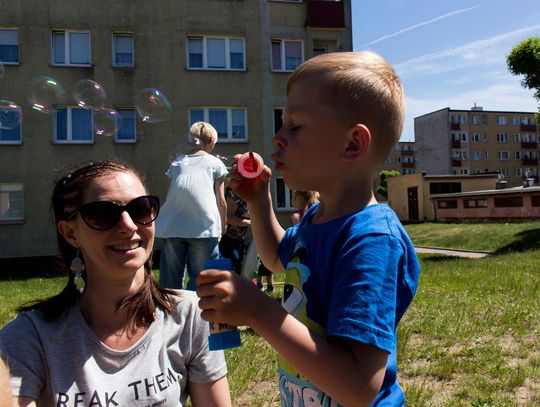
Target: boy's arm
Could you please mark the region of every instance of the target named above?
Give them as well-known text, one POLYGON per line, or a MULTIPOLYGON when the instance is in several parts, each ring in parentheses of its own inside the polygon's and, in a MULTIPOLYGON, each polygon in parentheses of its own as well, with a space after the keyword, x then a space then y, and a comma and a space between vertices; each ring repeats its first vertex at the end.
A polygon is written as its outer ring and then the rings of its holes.
POLYGON ((342 404, 348 406, 369 406, 376 396, 383 382, 387 360, 387 353, 375 347, 363 344, 357 341, 346 339, 330 340, 316 334, 295 318, 287 313, 273 298, 267 296, 249 282, 233 273, 217 270, 205 270, 199 275, 197 293, 201 298, 199 305, 203 311, 201 316, 206 320, 225 323, 233 325, 247 325, 260 335, 298 371, 309 380, 342 404))

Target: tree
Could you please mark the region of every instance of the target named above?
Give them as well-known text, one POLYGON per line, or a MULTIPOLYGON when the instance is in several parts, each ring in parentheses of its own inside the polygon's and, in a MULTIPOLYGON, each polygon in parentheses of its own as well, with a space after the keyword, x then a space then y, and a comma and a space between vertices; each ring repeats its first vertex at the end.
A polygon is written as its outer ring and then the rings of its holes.
MULTIPOLYGON (((534 97, 540 102, 540 37, 531 37, 520 42, 513 47, 510 53, 507 57, 507 66, 510 72, 514 75, 524 75, 524 78, 521 83, 524 88, 533 89, 535 90, 534 97)), ((537 122, 540 122, 540 108, 539 111, 536 115, 537 122)))
POLYGON ((399 171, 391 170, 383 170, 379 173, 380 179, 380 183, 378 187, 376 189, 376 193, 383 197, 387 199, 388 197, 387 182, 387 178, 390 177, 397 176, 401 175, 399 171))

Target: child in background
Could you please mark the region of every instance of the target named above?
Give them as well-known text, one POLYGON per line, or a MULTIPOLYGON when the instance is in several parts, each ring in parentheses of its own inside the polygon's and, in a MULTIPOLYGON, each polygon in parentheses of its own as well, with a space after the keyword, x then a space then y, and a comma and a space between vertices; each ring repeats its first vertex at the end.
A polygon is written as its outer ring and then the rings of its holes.
POLYGON ((291 215, 291 221, 293 226, 299 223, 304 214, 312 205, 318 201, 318 193, 314 191, 294 191, 292 199, 293 206, 298 210, 291 215))
POLYGON ((247 179, 234 172, 231 187, 247 202, 251 218, 253 234, 261 260, 273 272, 286 272, 282 307, 247 281, 232 273, 220 270, 204 270, 197 280, 203 319, 236 325, 248 325, 278 352, 279 380, 282 406, 322 405, 327 406, 405 406, 404 394, 397 381, 397 326, 414 297, 419 277, 419 265, 412 243, 394 212, 386 205, 378 204, 372 192, 372 181, 401 135, 404 117, 404 94, 397 74, 385 59, 371 52, 341 52, 319 55, 301 64, 290 77, 287 88, 288 99, 283 114, 283 126, 273 139, 275 168, 283 174, 284 182, 293 190, 318 190, 320 202, 311 206, 297 226, 283 230, 274 213, 270 191, 271 171, 267 166, 257 179, 247 179))
POLYGON ((259 260, 259 266, 257 270, 257 286, 262 290, 264 286, 263 283, 263 277, 265 277, 266 281, 266 292, 273 292, 274 289, 273 282, 272 272, 266 268, 260 259, 259 260))

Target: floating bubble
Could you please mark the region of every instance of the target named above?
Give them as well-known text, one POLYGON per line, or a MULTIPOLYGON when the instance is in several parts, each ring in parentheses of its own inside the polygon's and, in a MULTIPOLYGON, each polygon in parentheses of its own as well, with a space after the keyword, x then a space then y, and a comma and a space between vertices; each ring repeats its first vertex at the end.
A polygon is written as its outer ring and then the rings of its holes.
POLYGON ((60 104, 65 104, 67 100, 66 92, 61 84, 53 78, 46 76, 37 76, 32 79, 30 83, 29 96, 29 102, 32 108, 42 113, 49 114, 54 111, 54 106, 60 104))
POLYGON ((114 109, 106 108, 101 108, 93 111, 93 117, 94 131, 96 135, 101 136, 112 136, 116 134, 122 128, 123 122, 122 116, 114 109))
POLYGON ((0 128, 2 129, 9 130, 14 129, 20 125, 22 118, 22 111, 19 105, 11 101, 7 100, 0 100, 0 128))
POLYGON ((156 123, 165 121, 170 117, 172 110, 171 104, 163 93, 157 89, 153 88, 146 88, 139 92, 135 99, 135 107, 143 122, 144 123, 156 123))
POLYGON ((73 92, 73 96, 78 106, 86 108, 94 109, 98 109, 103 107, 106 97, 106 93, 102 86, 98 83, 92 80, 86 79, 78 81, 75 85, 73 92))

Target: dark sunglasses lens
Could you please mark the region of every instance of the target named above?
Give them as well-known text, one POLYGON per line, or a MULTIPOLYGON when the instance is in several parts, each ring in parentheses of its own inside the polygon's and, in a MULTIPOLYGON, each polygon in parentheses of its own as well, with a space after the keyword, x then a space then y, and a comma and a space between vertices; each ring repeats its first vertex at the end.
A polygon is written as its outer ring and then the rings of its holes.
POLYGON ((116 224, 120 220, 121 211, 119 206, 111 202, 99 201, 101 202, 94 202, 86 205, 80 208, 80 212, 83 219, 91 228, 102 230, 110 228, 116 224))
POLYGON ((159 201, 155 197, 151 196, 143 196, 133 200, 127 204, 127 210, 132 220, 138 223, 145 225, 150 223, 154 221, 158 215, 159 209, 159 201))

